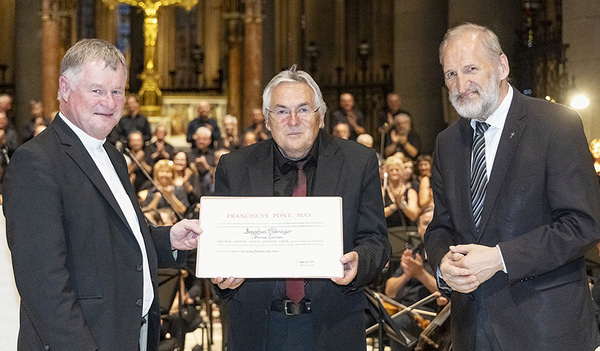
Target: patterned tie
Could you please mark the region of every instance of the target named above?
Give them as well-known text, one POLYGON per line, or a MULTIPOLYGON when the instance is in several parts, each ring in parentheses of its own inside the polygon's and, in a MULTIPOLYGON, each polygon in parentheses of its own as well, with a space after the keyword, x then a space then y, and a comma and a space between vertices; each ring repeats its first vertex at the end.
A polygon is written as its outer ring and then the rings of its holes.
MULTIPOLYGON (((287 278, 286 281, 286 295, 294 304, 298 304, 305 296, 304 286, 305 282, 303 278, 287 278)), ((307 194, 307 183, 306 174, 303 169, 306 164, 308 160, 302 160, 300 161, 295 161, 294 165, 297 169, 297 181, 294 187, 292 197, 300 196, 305 197, 307 194)))
POLYGON ((473 215, 476 227, 479 228, 487 184, 486 158, 485 153, 485 140, 484 133, 489 128, 489 124, 477 121, 476 124, 476 132, 473 140, 472 153, 471 176, 470 183, 471 195, 471 199, 473 215))

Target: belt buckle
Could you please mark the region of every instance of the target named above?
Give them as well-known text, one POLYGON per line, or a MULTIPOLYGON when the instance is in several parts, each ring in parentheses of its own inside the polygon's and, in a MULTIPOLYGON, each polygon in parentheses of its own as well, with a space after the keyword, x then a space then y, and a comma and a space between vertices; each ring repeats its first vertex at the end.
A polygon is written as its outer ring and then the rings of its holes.
POLYGON ((284 300, 284 311, 286 314, 287 315, 296 315, 301 313, 301 308, 300 304, 296 304, 294 303, 290 300, 284 300))

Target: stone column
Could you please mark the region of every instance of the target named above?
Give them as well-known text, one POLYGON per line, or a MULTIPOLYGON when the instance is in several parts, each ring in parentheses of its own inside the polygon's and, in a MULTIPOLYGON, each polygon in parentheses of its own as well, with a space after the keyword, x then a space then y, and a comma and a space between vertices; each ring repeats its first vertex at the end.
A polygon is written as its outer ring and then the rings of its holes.
POLYGON ((445 6, 441 6, 439 0, 423 0, 419 1, 403 0, 394 0, 394 64, 393 68, 394 90, 402 96, 403 108, 411 112, 413 129, 420 135, 422 142, 421 153, 432 153, 436 136, 444 127, 442 101, 443 94, 442 89, 444 84, 442 71, 438 59, 438 47, 447 28, 446 22, 447 14, 445 6))
MULTIPOLYGON (((242 119, 241 96, 241 85, 242 81, 241 76, 242 45, 243 34, 242 36, 241 13, 234 12, 225 15, 228 31, 227 35, 229 47, 228 80, 228 113, 242 119)), ((245 127, 240 123, 239 127, 245 127)))
MULTIPOLYGON (((42 24, 39 15, 42 9, 40 0, 20 0, 15 2, 15 50, 14 63, 15 69, 14 73, 15 81, 15 99, 13 105, 13 115, 17 117, 16 126, 19 132, 29 117, 30 109, 27 102, 31 99, 41 99, 42 95, 42 63, 40 59, 42 55, 41 45, 42 37, 41 39, 42 24)), ((57 84, 57 80, 53 83, 57 84)))
POLYGON ((247 0, 245 4, 244 27, 244 54, 243 91, 242 126, 249 126, 252 120, 251 113, 253 108, 261 107, 261 101, 262 87, 261 83, 262 69, 262 23, 263 19, 262 12, 262 0, 247 0))
POLYGON ((334 46, 336 66, 342 67, 346 67, 346 17, 345 0, 335 0, 335 12, 334 17, 335 27, 335 31, 334 35, 335 39, 335 46, 334 46))
POLYGON ((42 47, 42 101, 44 108, 46 114, 58 110, 58 103, 57 99, 58 87, 58 82, 60 74, 60 29, 59 6, 60 4, 58 0, 43 0, 42 5, 42 37, 41 41, 42 47))
POLYGON ((204 31, 205 69, 204 77, 208 86, 212 86, 214 80, 218 77, 221 52, 221 29, 222 13, 220 4, 221 0, 206 0, 204 4, 204 31))

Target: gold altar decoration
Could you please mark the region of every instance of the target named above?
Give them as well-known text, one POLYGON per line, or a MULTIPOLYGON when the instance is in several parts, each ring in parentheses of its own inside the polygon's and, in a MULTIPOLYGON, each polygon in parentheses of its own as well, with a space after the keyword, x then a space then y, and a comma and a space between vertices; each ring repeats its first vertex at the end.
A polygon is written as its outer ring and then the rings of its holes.
POLYGON ((160 114, 162 101, 162 93, 158 85, 159 75, 155 68, 156 39, 158 32, 158 18, 157 13, 160 8, 165 6, 176 5, 184 7, 189 11, 198 3, 198 0, 103 0, 101 1, 112 9, 116 5, 121 4, 125 4, 141 8, 145 12, 144 21, 144 33, 145 41, 144 64, 144 70, 141 75, 142 83, 142 87, 138 93, 142 111, 151 116, 160 114))

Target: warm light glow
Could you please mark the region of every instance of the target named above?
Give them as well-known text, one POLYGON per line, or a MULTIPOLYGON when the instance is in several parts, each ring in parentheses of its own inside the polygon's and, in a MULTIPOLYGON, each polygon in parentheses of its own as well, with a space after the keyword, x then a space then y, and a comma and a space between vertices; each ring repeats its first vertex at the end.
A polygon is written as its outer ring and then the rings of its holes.
POLYGON ((571 107, 577 109, 582 109, 586 108, 589 104, 590 103, 588 98, 583 95, 578 95, 574 97, 570 104, 571 107))

